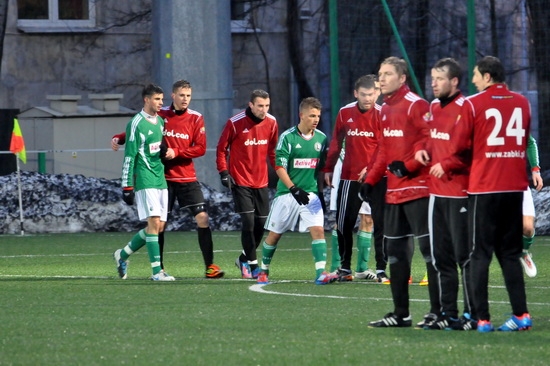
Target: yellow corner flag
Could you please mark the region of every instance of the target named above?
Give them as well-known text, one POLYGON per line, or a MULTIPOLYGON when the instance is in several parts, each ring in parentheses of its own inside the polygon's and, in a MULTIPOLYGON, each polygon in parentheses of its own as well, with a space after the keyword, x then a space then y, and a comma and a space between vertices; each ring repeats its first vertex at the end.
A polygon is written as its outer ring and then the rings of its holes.
POLYGON ((19 124, 17 119, 14 119, 14 125, 10 145, 10 151, 15 154, 20 158, 22 162, 26 164, 26 151, 24 141, 19 124))

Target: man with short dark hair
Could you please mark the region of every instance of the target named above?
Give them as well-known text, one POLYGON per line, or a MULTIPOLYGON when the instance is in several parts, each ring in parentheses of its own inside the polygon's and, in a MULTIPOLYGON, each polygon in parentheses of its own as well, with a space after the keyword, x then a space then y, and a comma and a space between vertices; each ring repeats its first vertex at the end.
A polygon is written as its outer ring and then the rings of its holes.
POLYGON ((431 178, 429 182, 430 195, 429 208, 429 216, 430 238, 434 264, 440 280, 439 295, 441 303, 441 314, 432 324, 426 325, 425 329, 470 330, 476 327, 475 316, 473 312, 471 287, 469 270, 468 219, 468 197, 467 193, 469 172, 468 166, 463 164, 453 165, 446 159, 451 148, 450 141, 452 137, 454 125, 464 103, 464 97, 458 88, 461 77, 461 68, 457 61, 451 58, 444 58, 435 63, 431 71, 431 85, 435 97, 430 106, 430 138, 426 150, 418 150, 414 156, 419 162, 430 167, 431 178), (463 298, 464 308, 463 315, 459 318, 458 306, 459 276, 456 266, 460 267, 463 289, 463 298))
MULTIPOLYGON (((340 156, 344 155, 337 193, 337 209, 336 217, 338 249, 341 261, 338 271, 339 281, 349 281, 353 280, 351 265, 353 246, 353 232, 362 204, 366 205, 365 209, 369 214, 365 214, 357 234, 357 245, 358 253, 355 277, 370 280, 377 280, 377 274, 367 268, 371 245, 373 222, 370 204, 361 202, 357 197, 361 184, 358 180, 363 169, 373 158, 378 145, 378 140, 380 133, 379 113, 380 107, 376 103, 379 93, 376 83, 376 75, 363 75, 355 82, 354 93, 356 101, 348 104, 340 109, 336 118, 333 135, 330 144, 326 164, 323 169, 326 184, 332 187, 332 178, 335 167, 340 156)), ((384 273, 385 267, 376 269, 384 273)))
POLYGON ((470 245, 472 245, 471 260, 471 279, 474 293, 473 302, 478 319, 477 330, 482 333, 494 331, 489 310, 488 293, 489 267, 494 253, 501 267, 513 314, 498 330, 503 331, 531 330, 532 322, 527 306, 525 286, 520 258, 523 249, 522 236, 522 210, 523 192, 529 187, 526 171, 526 150, 530 127, 531 118, 529 102, 525 97, 508 89, 505 83, 504 67, 497 57, 487 56, 478 61, 474 69, 472 82, 480 92, 466 99, 453 133, 451 158, 463 162, 471 162, 470 174, 468 184, 470 221, 469 226, 470 245))
POLYGON ((230 189, 233 195, 235 210, 241 217, 241 242, 243 250, 235 263, 241 272, 242 278, 257 278, 259 271, 256 250, 263 238, 265 221, 269 212, 268 172, 267 160, 274 168, 275 162, 275 149, 278 139, 278 127, 275 117, 269 114, 270 100, 269 94, 265 90, 256 89, 251 94, 247 109, 228 119, 218 141, 216 162, 222 185, 230 189))
POLYGON ((174 277, 168 275, 161 269, 158 236, 159 232, 163 230, 167 215, 167 203, 168 197, 167 186, 164 174, 164 167, 161 160, 161 149, 164 121, 158 114, 162 106, 163 100, 163 90, 158 86, 149 83, 142 91, 144 106, 142 111, 134 116, 127 125, 126 132, 128 139, 125 151, 122 173, 123 201, 132 206, 135 197, 139 219, 147 222, 147 227, 139 231, 124 248, 116 250, 113 254, 119 277, 123 279, 127 279, 127 263, 130 255, 146 245, 153 274, 151 279, 155 281, 174 281, 174 277))

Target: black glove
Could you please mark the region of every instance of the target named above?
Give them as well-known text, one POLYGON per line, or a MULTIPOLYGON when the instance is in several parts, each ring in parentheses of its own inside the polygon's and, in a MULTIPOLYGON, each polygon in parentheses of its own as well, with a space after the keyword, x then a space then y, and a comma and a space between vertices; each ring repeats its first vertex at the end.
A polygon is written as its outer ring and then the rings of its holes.
POLYGON ((289 189, 291 193, 297 202, 301 205, 307 205, 309 202, 309 196, 307 192, 298 187, 294 186, 293 186, 289 188, 289 189))
POLYGON ((166 157, 167 150, 168 148, 167 146, 164 142, 160 144, 160 158, 163 159, 166 157))
POLYGON ((124 202, 128 205, 133 205, 135 195, 133 187, 124 187, 123 189, 122 198, 124 202))
POLYGON ((219 173, 220 175, 222 185, 230 189, 231 189, 232 186, 235 185, 235 181, 234 180, 228 172, 229 171, 225 170, 219 173))
POLYGON ((405 166, 405 163, 402 161, 391 161, 393 162, 388 165, 388 170, 396 176, 396 177, 401 178, 409 175, 410 173, 405 166))
POLYGON ((368 202, 370 201, 370 197, 373 189, 373 186, 372 185, 367 183, 363 183, 360 188, 359 192, 358 193, 358 197, 363 201, 368 202))

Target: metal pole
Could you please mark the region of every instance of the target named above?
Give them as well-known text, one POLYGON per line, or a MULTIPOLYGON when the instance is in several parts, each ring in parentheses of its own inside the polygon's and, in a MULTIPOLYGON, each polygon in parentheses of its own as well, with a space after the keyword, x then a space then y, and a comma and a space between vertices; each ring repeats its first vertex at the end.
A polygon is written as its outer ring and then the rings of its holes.
POLYGON ((19 153, 16 153, 16 158, 17 174, 19 203, 20 217, 20 228, 21 236, 25 235, 24 234, 23 213, 22 198, 21 183, 20 174, 19 153))
POLYGON ((469 94, 474 94, 476 91, 475 87, 472 83, 473 71, 476 61, 476 39, 475 35, 476 27, 475 4, 475 0, 468 0, 467 5, 467 31, 468 53, 468 86, 469 94))
POLYGON ((329 0, 329 37, 330 57, 331 103, 331 127, 333 127, 334 122, 336 119, 340 104, 340 86, 339 63, 338 31, 337 6, 337 0, 329 0))
POLYGON ((412 81, 418 95, 424 98, 424 96, 417 79, 415 74, 414 69, 410 61, 407 53, 401 38, 394 20, 389 7, 386 0, 382 0, 382 4, 384 8, 387 17, 389 21, 400 50, 405 60, 409 66, 412 81))

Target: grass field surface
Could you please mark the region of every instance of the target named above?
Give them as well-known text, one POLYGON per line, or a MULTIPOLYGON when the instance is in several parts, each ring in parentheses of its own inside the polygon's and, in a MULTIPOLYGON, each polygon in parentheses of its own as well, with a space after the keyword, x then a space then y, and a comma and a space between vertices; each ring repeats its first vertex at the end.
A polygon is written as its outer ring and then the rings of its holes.
MULTIPOLYGON (((177 278, 175 282, 152 282, 145 248, 131 256, 127 281, 117 278, 112 253, 131 239, 132 233, 50 234, 0 237, 0 365, 345 365, 546 365, 550 363, 550 238, 538 236, 532 248, 533 258, 538 268, 538 277, 526 279, 528 302, 534 325, 532 330, 524 332, 481 334, 477 332, 415 330, 411 328, 397 329, 371 329, 366 325, 393 309, 389 286, 363 280, 319 286, 313 284, 314 272, 309 235, 289 232, 283 236, 271 265, 270 284, 261 287, 252 280, 242 280, 234 262, 240 251, 240 232, 214 232, 215 262, 227 272, 223 279, 206 279, 195 232, 167 233, 165 263, 166 271, 177 278)), ((494 259, 490 277, 490 295, 492 320, 495 327, 504 322, 511 312, 500 269, 494 259)), ((427 288, 416 285, 426 272, 417 247, 413 265, 414 284, 410 285, 411 309, 414 323, 420 321, 429 308, 427 288)), ((371 254, 371 268, 375 260, 371 254)))

